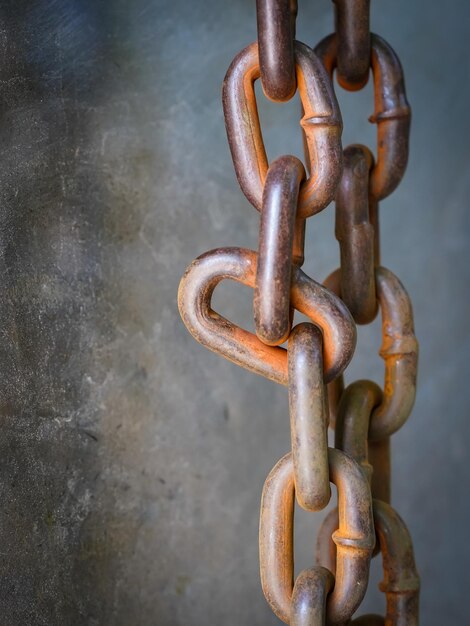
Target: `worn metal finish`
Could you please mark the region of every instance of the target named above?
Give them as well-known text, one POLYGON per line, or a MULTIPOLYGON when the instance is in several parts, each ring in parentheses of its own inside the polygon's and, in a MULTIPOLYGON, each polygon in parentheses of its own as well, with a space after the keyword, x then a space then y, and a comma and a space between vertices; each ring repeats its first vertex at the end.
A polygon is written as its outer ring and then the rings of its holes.
POLYGON ((294 95, 296 88, 296 79, 294 49, 295 25, 297 13, 297 0, 257 0, 256 5, 260 71, 261 81, 264 94, 273 101, 281 102, 288 100, 294 95))
MULTIPOLYGON (((283 156, 274 161, 269 168, 263 194, 263 206, 260 219, 259 247, 254 298, 254 318, 257 337, 264 343, 270 345, 281 345, 287 338, 291 328, 290 309, 291 268, 294 254, 293 247, 299 189, 301 182, 305 177, 305 170, 301 162, 294 156, 283 156)), ((303 241, 296 241, 296 251, 303 247, 303 241)), ((302 225, 297 225, 298 237, 302 237, 302 225)), ((296 261, 300 255, 296 253, 296 261)))
POLYGON ((386 610, 385 625, 390 626, 419 626, 419 599, 420 581, 415 562, 412 540, 405 524, 396 511, 389 505, 375 499, 373 505, 375 530, 379 543, 383 561, 384 579, 379 588, 386 594, 386 610))
MULTIPOLYGON (((328 404, 329 410, 329 424, 333 429, 335 428, 336 416, 340 399, 345 387, 343 375, 340 375, 329 383, 327 386, 328 404)), ((339 297, 341 297, 341 273, 339 269, 330 274, 323 282, 324 286, 339 297)))
MULTIPOLYGON (((403 285, 391 271, 379 266, 375 271, 376 279, 376 291, 382 318, 382 345, 379 353, 385 364, 383 399, 372 415, 369 433, 370 440, 380 440, 391 435, 399 429, 409 417, 415 401, 418 355, 419 349, 418 342, 414 333, 413 311, 410 299, 403 285)), ((323 282, 331 290, 341 297, 341 287, 340 270, 337 270, 323 282)), ((341 383, 336 383, 330 393, 333 398, 338 394, 337 390, 341 383)))
MULTIPOLYGON (((305 113, 300 122, 305 134, 311 160, 309 166, 310 176, 301 186, 297 217, 306 218, 320 211, 333 200, 341 173, 342 152, 341 147, 342 120, 334 91, 324 67, 313 51, 306 45, 296 41, 294 45, 298 91, 305 113)), ((232 63, 226 75, 223 86, 223 103, 227 135, 238 181, 243 192, 254 207, 261 211, 263 191, 268 169, 268 163, 260 126, 253 83, 260 75, 258 44, 253 43, 240 52, 232 63)))
MULTIPOLYGON (((278 625, 259 587, 257 539, 258 500, 265 475, 289 444, 287 389, 254 376, 201 348, 187 332, 177 313, 175 290, 186 265, 201 252, 224 244, 256 249, 259 217, 239 192, 226 140, 220 104, 220 83, 237 46, 255 39, 254 2, 124 0, 97 2, 2 1, 1 127, 4 162, 1 173, 1 411, 2 567, 1 622, 6 626, 127 626, 278 625)), ((410 420, 394 445, 393 504, 410 527, 421 576, 421 622, 426 626, 465 625, 469 550, 467 527, 470 501, 464 491, 470 480, 468 412, 470 364, 468 348, 470 253, 468 220, 470 121, 467 113, 470 85, 465 79, 470 9, 468 0, 455 0, 446 9, 434 0, 374 2, 373 27, 390 41, 402 58, 414 116, 408 176, 383 208, 383 261, 405 282, 412 298, 420 340, 420 378, 423 384, 410 420)), ((296 112, 279 122, 285 108, 258 98, 268 155, 293 154, 298 131, 296 112)), ((337 264, 330 213, 310 223, 306 241, 309 273, 317 281, 337 264)), ((251 331, 252 290, 225 282, 214 294, 213 307, 251 331)), ((327 0, 299 4, 302 33, 310 43, 330 31, 333 4, 327 0)), ((299 568, 311 566, 312 540, 323 515, 300 514, 296 522, 299 568)), ((358 367, 348 368, 348 383, 379 368, 370 329, 362 329, 358 367)), ((364 99, 346 94, 351 141, 363 141, 364 99)), ((366 600, 357 613, 379 613, 386 605, 371 579, 366 600)))
POLYGON ((325 568, 317 566, 303 571, 297 576, 293 590, 291 602, 291 609, 290 626, 323 626, 326 622, 326 602, 328 594, 334 586, 334 578, 331 572, 325 568))
POLYGON ((375 266, 379 266, 381 263, 380 231, 379 206, 379 202, 369 194, 368 204, 369 208, 369 220, 373 228, 374 232, 374 260, 375 266))
POLYGON ((371 478, 371 491, 373 499, 377 499, 387 503, 391 502, 391 437, 386 437, 379 440, 368 440, 368 460, 373 470, 371 478))
MULTIPOLYGON (((368 435, 370 420, 375 407, 380 405, 383 394, 379 387, 371 381, 359 380, 348 386, 342 395, 336 415, 335 434, 335 448, 342 450, 358 462, 371 487, 372 498, 383 498, 387 503, 390 499, 390 441, 389 437, 377 442, 369 442, 368 435)), ((333 509, 324 520, 317 538, 317 562, 334 572, 336 568, 335 548, 331 541, 331 537, 338 526, 338 516, 337 509, 333 509)), ((378 551, 377 544, 374 550, 378 551)))
MULTIPOLYGON (((191 263, 181 281, 178 296, 178 303, 181 316, 189 331, 197 341, 235 363, 282 385, 288 385, 287 351, 283 348, 264 345, 254 334, 240 328, 219 315, 211 309, 211 297, 216 286, 224 279, 231 279, 253 288, 255 284, 257 257, 255 251, 239 248, 220 248, 204 254, 191 263)), ((330 291, 307 276, 298 268, 293 266, 291 292, 291 304, 322 329, 323 336, 324 382, 330 382, 343 371, 352 357, 356 340, 356 327, 344 303, 330 291)))
POLYGON ((260 575, 263 592, 271 608, 278 618, 288 624, 290 620, 292 594, 294 582, 294 562, 293 531, 295 496, 294 472, 292 454, 288 453, 276 465, 271 471, 267 478, 263 488, 261 503, 259 538, 260 575))
MULTIPOLYGON (((279 383, 288 384, 292 451, 280 460, 266 480, 262 497, 259 534, 262 591, 274 612, 282 621, 298 626, 327 623, 347 625, 365 596, 375 543, 372 513, 372 492, 390 501, 390 436, 406 421, 414 403, 418 346, 414 333, 411 304, 402 285, 392 273, 380 266, 379 201, 391 193, 403 176, 407 161, 410 118, 401 65, 389 44, 369 32, 369 1, 336 2, 336 33, 316 46, 321 59, 307 46, 293 41, 293 25, 297 8, 286 2, 257 1, 259 43, 251 44, 235 57, 224 79, 223 100, 226 131, 238 181, 248 200, 261 212, 258 253, 238 248, 216 249, 194 260, 181 281, 178 298, 181 317, 192 335, 202 344, 239 365, 279 383), (302 107, 302 126, 307 174, 299 159, 286 155, 268 165, 253 83, 261 76, 267 97, 280 101, 291 98, 297 81, 302 107), (364 87, 371 67, 374 77, 375 111, 370 121, 377 123, 377 162, 365 146, 353 145, 340 153, 342 122, 330 80, 337 65, 340 83, 352 91, 364 87), (336 197, 336 236, 340 244, 341 267, 321 287, 299 269, 304 258, 305 220, 321 210, 336 197), (351 358, 355 342, 355 322, 364 324, 372 321, 381 307, 383 344, 380 353, 385 363, 384 391, 370 381, 357 381, 344 390, 343 371, 351 358), (331 497, 330 481, 338 486, 338 509, 326 518, 319 536, 319 567, 303 571, 294 583, 293 522, 295 499, 308 512, 324 509, 331 497), (255 335, 231 323, 211 308, 212 293, 219 282, 228 278, 254 288, 255 335), (336 448, 328 449, 327 427, 330 419, 326 388, 328 383, 336 448), (311 321, 292 328, 295 309, 306 314, 311 321), (287 352, 280 345, 288 340, 287 352), (331 577, 320 565, 328 566, 331 577)), ((400 620, 411 612, 405 604, 394 605, 400 620)))
MULTIPOLYGON (((383 496, 386 501, 390 501, 390 475, 391 465, 389 436, 377 442, 369 442, 368 436, 371 418, 375 408, 379 406, 383 400, 383 394, 379 387, 371 381, 359 380, 348 386, 341 397, 336 417, 335 432, 335 447, 344 451, 357 461, 361 467, 371 486, 372 497, 383 496)), ((378 551, 377 544, 374 550, 378 551)))
POLYGON ((368 82, 370 63, 370 0, 333 0, 335 7, 335 26, 337 41, 337 80, 342 87, 351 91, 359 90, 368 82))
MULTIPOLYGON (((359 380, 348 386, 342 394, 336 417, 335 432, 335 447, 345 452, 351 456, 358 462, 370 484, 372 474, 375 469, 369 462, 368 455, 368 438, 369 424, 374 408, 380 405, 382 401, 382 392, 376 383, 365 380, 359 380)), ((386 480, 390 477, 381 477, 386 480)))
POLYGON ((292 255, 292 263, 300 268, 304 262, 305 232, 306 232, 306 220, 302 218, 298 218, 295 222, 294 231, 294 237, 292 255))
MULTIPOLYGON (((328 452, 329 459, 330 481, 336 485, 338 493, 339 526, 333 537, 337 550, 337 558, 334 589, 327 599, 327 617, 333 623, 341 623, 350 619, 364 597, 368 580, 370 559, 375 544, 370 489, 367 480, 356 462, 341 451, 330 448, 328 452)), ((289 623, 291 601, 293 585, 293 520, 295 493, 292 454, 288 453, 280 460, 268 476, 263 490, 260 519, 260 569, 263 592, 273 611, 284 623, 289 623)))
MULTIPOLYGON (((370 448, 374 445, 371 441, 369 445, 369 456, 361 464, 362 470, 367 477, 371 484, 371 491, 373 500, 378 500, 381 495, 388 499, 384 503, 390 502, 390 438, 388 437, 381 442, 382 446, 377 455, 370 454, 370 448)), ((338 508, 333 508, 324 519, 317 534, 316 557, 316 562, 320 565, 327 568, 332 572, 336 571, 336 547, 332 537, 339 525, 338 516, 338 508)), ((374 548, 373 556, 377 555, 379 551, 379 546, 377 542, 374 548)), ((352 452, 345 446, 344 451, 351 456, 355 458, 352 452)))
POLYGON ((343 174, 336 194, 336 211, 335 234, 340 246, 341 268, 341 295, 357 324, 368 324, 375 318, 377 311, 374 268, 376 264, 375 255, 375 241, 378 237, 371 222, 369 212, 369 174, 373 164, 372 154, 365 146, 351 145, 343 151, 343 174))
MULTIPOLYGON (((336 559, 337 553, 336 546, 332 538, 333 534, 338 530, 339 525, 338 508, 334 507, 323 519, 317 534, 315 557, 317 565, 327 569, 332 573, 336 572, 336 559)), ((374 550, 376 549, 377 545, 375 545, 374 550)))
MULTIPOLYGON (((385 624, 392 626, 419 626, 419 578, 415 563, 411 538, 404 522, 389 504, 374 498, 373 505, 375 530, 383 561, 384 579, 379 588, 386 594, 387 608, 385 624)), ((375 406, 381 402, 381 390, 371 381, 358 381, 347 388, 342 396, 338 411, 335 435, 335 445, 359 463, 365 476, 370 480, 377 468, 373 464, 369 464, 367 438, 370 417, 375 406)), ((336 548, 334 538, 339 522, 338 510, 334 509, 324 520, 318 537, 317 550, 317 563, 333 572, 337 566, 336 548)), ((389 483, 389 477, 384 471, 383 461, 379 466, 381 483, 389 483)), ((379 452, 387 457, 389 470, 389 449, 387 445, 379 452)))
MULTIPOLYGON (((370 194, 372 199, 376 201, 382 200, 392 193, 402 179, 408 161, 411 109, 407 101, 402 67, 397 55, 388 43, 377 35, 371 33, 371 65, 374 81, 374 114, 368 119, 377 125, 377 147, 376 162, 370 174, 370 194)), ((316 46, 315 51, 322 60, 331 77, 337 64, 337 39, 334 34, 325 38, 316 46)))
POLYGON ((379 440, 389 436, 398 430, 409 417, 415 401, 418 353, 418 344, 414 331, 413 313, 411 302, 407 293, 401 282, 390 270, 381 267, 376 269, 377 292, 382 318, 382 345, 379 353, 385 364, 385 374, 383 394, 383 401, 374 411, 372 415, 369 430, 369 439, 374 440, 379 440))
POLYGON ((330 426, 334 429, 336 420, 336 416, 341 395, 344 390, 344 379, 343 375, 340 375, 327 385, 327 390, 329 413, 329 422, 330 426))
MULTIPOLYGON (((386 616, 383 623, 387 626, 419 626, 419 599, 420 581, 418 572, 416 567, 412 542, 408 529, 398 513, 387 503, 374 498, 373 505, 374 523, 378 546, 382 555, 384 579, 379 587, 386 597, 386 616)), ((324 543, 317 542, 317 563, 330 571, 334 571, 336 560, 335 553, 337 548, 331 537, 338 525, 337 509, 335 509, 325 518, 318 536, 324 543)), ((375 623, 371 616, 366 616, 359 622, 353 621, 352 623, 368 624, 375 623)), ((377 620, 381 619, 377 616, 373 616, 377 620)))
POLYGON ((288 350, 289 400, 292 452, 294 471, 296 500, 302 508, 312 511, 322 510, 328 503, 331 495, 330 489, 327 432, 328 426, 328 410, 326 400, 326 390, 323 377, 322 336, 320 329, 311 324, 303 323, 296 326, 289 337, 288 350))

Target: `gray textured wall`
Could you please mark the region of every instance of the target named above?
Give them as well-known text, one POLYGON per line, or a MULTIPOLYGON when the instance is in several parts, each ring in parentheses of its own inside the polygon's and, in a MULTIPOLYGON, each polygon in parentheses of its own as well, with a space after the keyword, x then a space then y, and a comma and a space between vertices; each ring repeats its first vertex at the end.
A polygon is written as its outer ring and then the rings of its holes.
MULTIPOLYGON (((257 531, 260 494, 265 476, 289 445, 287 390, 234 367, 196 344, 185 330, 176 311, 176 287, 186 265, 197 255, 219 245, 257 246, 258 216, 238 190, 226 142, 220 99, 221 81, 234 54, 255 38, 254 0, 219 2, 215 0, 108 0, 6 0, 0 9, 0 140, 2 163, 0 172, 1 382, 0 478, 1 496, 0 623, 4 626, 90 626, 265 625, 278 623, 263 599, 258 578, 257 531)), ((413 298, 418 336, 421 341, 420 386, 414 415, 393 440, 393 502, 412 530, 422 582, 422 623, 426 626, 467 623, 468 547, 469 352, 468 317, 469 242, 468 199, 470 190, 468 94, 470 5, 464 0, 443 3, 429 0, 373 0, 372 28, 391 42, 401 57, 414 113, 410 162, 403 185, 382 206, 383 262, 401 277, 413 298)), ((301 153, 297 103, 281 106, 262 103, 262 119, 271 158, 286 152, 301 153)), ((306 271, 320 280, 339 263, 331 207, 309 222, 306 271)), ((345 121, 344 143, 376 140, 365 120, 372 109, 371 88, 357 95, 339 94, 345 121)), ((300 2, 298 38, 312 45, 332 29, 331 2, 300 2)), ((381 379, 378 326, 360 333, 360 345, 348 377, 381 379)), ((223 285, 215 298, 225 315, 250 326, 250 290, 223 285)), ((309 565, 321 514, 297 516, 298 567, 309 565)), ((376 563, 364 610, 383 610, 383 599, 375 589, 381 564, 376 563)))

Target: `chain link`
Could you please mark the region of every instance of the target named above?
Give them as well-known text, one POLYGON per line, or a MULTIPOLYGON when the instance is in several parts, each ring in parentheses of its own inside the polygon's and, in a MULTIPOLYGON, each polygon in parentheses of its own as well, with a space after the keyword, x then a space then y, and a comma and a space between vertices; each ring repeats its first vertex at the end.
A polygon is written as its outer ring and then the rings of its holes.
POLYGON ((261 583, 266 599, 277 617, 291 626, 334 624, 417 626, 419 618, 419 582, 409 530, 390 504, 390 438, 409 418, 415 399, 418 350, 411 303, 403 285, 391 271, 381 266, 378 203, 398 187, 407 165, 411 111, 407 101, 401 63, 389 44, 369 30, 369 0, 335 0, 335 32, 322 40, 314 50, 295 40, 296 0, 256 0, 258 40, 236 55, 223 82, 223 103, 227 135, 237 178, 244 195, 260 213, 259 249, 225 248, 212 250, 192 262, 181 281, 178 296, 179 309, 185 325, 197 341, 240 366, 288 387, 292 450, 277 463, 266 480, 262 494, 259 543, 261 583), (254 83, 260 77, 264 94, 276 102, 288 101, 298 89, 303 109, 301 121, 307 165, 287 154, 268 164, 257 108, 254 83), (306 220, 336 200, 336 235, 340 250, 340 267, 321 285, 299 269, 303 263, 306 220), (332 84, 335 69, 339 85, 353 92, 364 87, 372 70, 374 85, 374 114, 368 119, 377 125, 377 151, 375 157, 366 146, 354 145, 341 150, 342 119, 332 84), (386 364, 383 389, 371 381, 359 380, 344 388, 343 373, 352 358, 356 342, 356 325, 371 323, 380 309, 382 318, 382 346, 379 354, 386 364), (317 564, 294 576, 294 501, 308 511, 321 511, 330 502, 332 481, 338 489, 338 506, 325 517, 317 537, 317 564), (254 288, 255 334, 237 326, 211 309, 212 292, 226 278, 254 288), (367 615, 351 619, 366 594, 371 557, 382 553, 387 616, 367 615), (304 314, 309 321, 293 326, 295 310, 304 314), (328 448, 328 425, 335 430, 335 448, 328 448))
POLYGON ((374 270, 376 265, 375 251, 376 247, 374 239, 379 235, 372 222, 369 209, 369 182, 370 172, 373 166, 373 158, 371 153, 365 146, 353 145, 346 148, 343 153, 343 174, 336 196, 336 218, 335 233, 340 249, 341 271, 341 295, 357 324, 368 324, 376 317, 377 307, 374 270))
MULTIPOLYGON (((310 175, 300 187, 297 218, 305 218, 320 212, 334 199, 341 172, 341 143, 342 119, 332 85, 324 66, 313 50, 304 44, 296 41, 294 45, 298 90, 305 114, 300 122, 305 134, 311 158, 309 165, 310 175)), ((224 81, 222 93, 227 136, 238 181, 243 192, 254 207, 261 211, 263 194, 268 168, 268 163, 259 120, 253 83, 260 77, 260 69, 257 43, 253 43, 239 53, 230 66, 224 81)))
POLYGON ((294 49, 295 27, 297 12, 297 0, 256 0, 258 36, 261 81, 264 93, 271 100, 280 102, 289 100, 294 94, 296 90, 296 75, 294 49))
POLYGON ((344 88, 353 91, 360 89, 368 82, 370 61, 370 0, 333 0, 335 7, 335 24, 337 47, 337 78, 340 85, 344 88))
POLYGON ((300 185, 305 176, 305 170, 298 158, 291 156, 284 156, 273 162, 269 168, 265 184, 260 222, 258 259, 254 300, 254 316, 256 333, 260 340, 269 345, 281 345, 287 338, 291 329, 290 300, 291 266, 294 262, 294 251, 293 246, 296 227, 296 217, 300 185))

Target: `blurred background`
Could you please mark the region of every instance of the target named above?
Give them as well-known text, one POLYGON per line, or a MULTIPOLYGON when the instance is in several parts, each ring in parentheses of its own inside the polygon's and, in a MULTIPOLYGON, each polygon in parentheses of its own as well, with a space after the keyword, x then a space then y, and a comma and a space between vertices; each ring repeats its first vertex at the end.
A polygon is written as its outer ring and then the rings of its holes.
MULTIPOLYGON (((257 247, 259 217, 238 188, 226 140, 220 94, 223 77, 234 55, 256 37, 255 1, 5 0, 0 9, 0 137, 1 153, 0 268, 4 293, 0 300, 0 356, 2 365, 0 451, 1 516, 0 623, 4 625, 166 626, 216 624, 231 626, 279 624, 264 600, 259 583, 257 542, 260 494, 266 474, 289 447, 287 390, 232 365, 198 345, 185 330, 176 308, 178 281, 191 260, 208 249, 228 245, 257 247)), ((467 623, 469 479, 469 254, 469 39, 470 5, 464 0, 443 4, 434 0, 372 0, 372 29, 390 42, 402 60, 413 117, 409 166, 402 184, 381 206, 382 262, 404 282, 413 301, 420 351, 419 386, 415 409, 408 423, 393 438, 392 502, 412 533, 422 583, 421 613, 424 626, 467 623)), ((282 106, 270 103, 257 91, 269 159, 288 153, 302 155, 298 99, 282 106)), ((305 271, 319 282, 339 264, 335 237, 333 205, 308 222, 305 271)), ((344 119, 343 145, 358 141, 375 148, 375 128, 366 122, 374 107, 370 85, 353 95, 336 88, 344 119)), ((357 353, 347 373, 347 381, 366 377, 382 382, 379 322, 360 330, 357 353)), ((297 38, 312 46, 333 30, 333 6, 329 0, 299 1, 297 38)), ((251 329, 252 291, 224 283, 215 294, 214 309, 251 329)), ((296 516, 297 569, 312 565, 316 533, 324 513, 296 516)), ((381 577, 381 559, 375 559, 368 593, 360 612, 384 612, 384 599, 376 586, 381 577)))

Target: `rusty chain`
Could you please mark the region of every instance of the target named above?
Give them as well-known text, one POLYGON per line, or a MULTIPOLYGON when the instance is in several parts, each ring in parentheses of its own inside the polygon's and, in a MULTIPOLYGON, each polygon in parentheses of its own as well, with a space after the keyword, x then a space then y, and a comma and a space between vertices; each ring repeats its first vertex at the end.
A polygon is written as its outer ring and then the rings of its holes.
POLYGON ((295 626, 337 624, 417 626, 419 618, 419 583, 410 536, 404 522, 390 505, 390 437, 407 421, 415 400, 418 345, 414 333, 412 305, 402 284, 391 271, 381 266, 378 204, 395 190, 406 170, 411 111, 407 101, 401 63, 389 44, 370 31, 369 0, 335 0, 335 31, 313 49, 295 40, 296 0, 256 0, 258 41, 246 47, 234 58, 223 83, 223 104, 227 135, 238 182, 247 199, 260 212, 259 251, 226 247, 205 253, 192 262, 181 281, 178 296, 179 309, 185 325, 197 341, 240 366, 288 387, 292 450, 277 463, 266 480, 262 494, 259 541, 261 582, 266 599, 274 612, 283 622, 295 626), (303 110, 300 122, 304 138, 306 165, 290 154, 268 162, 258 115, 254 84, 260 78, 264 95, 277 103, 289 100, 298 89, 303 110), (339 85, 354 92, 366 85, 371 70, 374 84, 374 114, 368 119, 377 125, 377 151, 375 155, 363 144, 341 148, 342 121, 332 82, 335 70, 339 85), (306 221, 336 200, 336 235, 340 250, 340 267, 321 284, 302 272, 306 221), (382 318, 382 345, 380 353, 385 365, 383 389, 371 381, 359 380, 344 388, 343 373, 352 358, 356 343, 356 324, 370 324, 380 310, 382 318), (337 486, 338 506, 325 517, 317 537, 317 564, 294 575, 294 502, 311 512, 323 510, 331 499, 330 482, 337 486), (255 334, 233 324, 211 308, 212 291, 225 278, 253 287, 255 334), (353 618, 366 593, 371 558, 381 552, 385 579, 380 587, 386 597, 387 616, 369 615, 353 618), (328 426, 335 429, 335 448, 328 448, 328 426), (295 310, 310 319, 293 327, 295 310))

